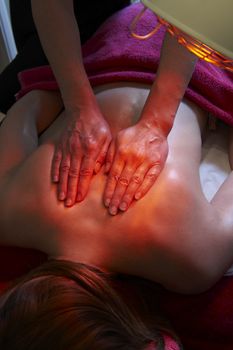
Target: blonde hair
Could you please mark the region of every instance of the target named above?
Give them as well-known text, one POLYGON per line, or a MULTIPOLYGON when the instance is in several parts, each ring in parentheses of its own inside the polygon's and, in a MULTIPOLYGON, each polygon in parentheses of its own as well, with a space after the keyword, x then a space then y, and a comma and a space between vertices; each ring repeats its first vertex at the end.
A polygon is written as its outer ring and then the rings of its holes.
POLYGON ((153 340, 156 345, 156 350, 164 350, 164 342, 162 334, 164 330, 164 322, 158 322, 151 327, 149 320, 144 320, 138 313, 133 311, 122 298, 120 291, 125 284, 126 278, 118 282, 118 277, 108 274, 93 266, 67 261, 51 260, 31 272, 17 284, 3 295, 0 300, 0 348, 6 350, 50 350, 54 348, 70 350, 144 350, 153 340))

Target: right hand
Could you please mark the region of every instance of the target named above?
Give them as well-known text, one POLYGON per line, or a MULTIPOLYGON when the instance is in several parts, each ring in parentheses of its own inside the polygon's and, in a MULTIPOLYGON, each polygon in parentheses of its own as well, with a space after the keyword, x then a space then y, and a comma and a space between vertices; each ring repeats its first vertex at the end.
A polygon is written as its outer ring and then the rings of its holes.
POLYGON ((78 202, 82 201, 85 197, 88 191, 91 179, 94 173, 98 173, 105 160, 109 145, 112 138, 110 130, 108 125, 98 108, 92 108, 88 106, 80 109, 75 114, 70 112, 65 111, 68 122, 56 146, 52 162, 52 181, 58 184, 58 199, 65 202, 65 206, 71 206, 78 202))

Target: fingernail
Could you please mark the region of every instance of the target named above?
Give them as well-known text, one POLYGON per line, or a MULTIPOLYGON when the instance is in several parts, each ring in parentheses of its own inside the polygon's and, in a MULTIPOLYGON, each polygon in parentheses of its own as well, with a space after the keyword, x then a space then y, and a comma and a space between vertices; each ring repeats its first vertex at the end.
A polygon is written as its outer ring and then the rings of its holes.
POLYGON ((77 202, 78 202, 82 201, 82 195, 83 194, 79 193, 77 195, 77 202))
POLYGON ((62 191, 59 195, 59 200, 63 201, 65 198, 65 193, 63 192, 62 191))
POLYGON ((139 192, 135 194, 135 199, 138 200, 140 199, 141 195, 141 193, 139 192))
POLYGON ((119 207, 121 209, 119 210, 125 211, 127 208, 127 203, 126 202, 122 202, 119 207))
POLYGON ((109 172, 110 168, 110 162, 107 162, 105 166, 105 171, 106 173, 109 172))
POLYGON ((112 215, 116 215, 117 213, 117 207, 113 206, 109 208, 109 213, 112 215))
POLYGON ((101 164, 98 162, 97 161, 95 168, 95 173, 98 173, 101 167, 101 164))
POLYGON ((72 204, 72 200, 71 199, 67 199, 65 203, 66 206, 71 206, 72 204))
POLYGON ((58 176, 54 176, 53 178, 53 182, 58 182, 58 176))
POLYGON ((106 199, 104 203, 106 207, 109 207, 110 201, 110 199, 106 199))

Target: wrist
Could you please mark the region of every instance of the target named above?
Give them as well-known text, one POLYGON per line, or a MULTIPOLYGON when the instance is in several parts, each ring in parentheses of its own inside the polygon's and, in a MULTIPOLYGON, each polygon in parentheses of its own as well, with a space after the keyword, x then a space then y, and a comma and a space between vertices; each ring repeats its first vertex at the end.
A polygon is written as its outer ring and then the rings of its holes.
POLYGON ((82 91, 82 98, 80 98, 80 94, 79 91, 74 92, 70 92, 69 96, 65 100, 63 99, 65 110, 71 117, 73 117, 86 114, 88 116, 92 114, 101 114, 96 98, 92 90, 88 91, 85 91, 87 92, 82 91))
POLYGON ((168 110, 163 111, 156 108, 156 110, 148 111, 148 110, 142 114, 140 121, 144 126, 145 127, 152 129, 156 129, 157 130, 159 134, 163 135, 165 138, 168 135, 173 125, 174 121, 175 113, 172 113, 172 111, 169 112, 168 110))
POLYGON ((70 112, 75 111, 82 109, 94 108, 97 104, 96 98, 91 88, 85 88, 85 91, 81 89, 77 88, 70 88, 72 89, 67 89, 65 93, 62 94, 62 98, 64 105, 65 109, 70 112))
POLYGON ((173 125, 175 116, 178 108, 183 97, 183 90, 178 86, 167 84, 161 84, 155 83, 152 89, 144 107, 141 116, 141 120, 149 125, 154 128, 159 128, 160 132, 167 136, 171 129, 173 125))
POLYGON ((71 120, 74 122, 78 122, 80 121, 86 123, 93 124, 93 123, 97 124, 103 120, 104 120, 104 117, 96 101, 90 102, 90 100, 87 104, 83 104, 81 105, 75 104, 69 105, 65 108, 66 116, 71 120))

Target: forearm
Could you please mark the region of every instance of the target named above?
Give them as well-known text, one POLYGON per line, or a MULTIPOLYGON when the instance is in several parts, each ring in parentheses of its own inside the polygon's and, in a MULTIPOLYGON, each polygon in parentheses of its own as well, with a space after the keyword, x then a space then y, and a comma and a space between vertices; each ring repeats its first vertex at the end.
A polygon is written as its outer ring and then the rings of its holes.
POLYGON ((190 80, 197 60, 195 55, 190 52, 176 41, 168 32, 165 37, 161 54, 160 62, 155 81, 152 87, 146 103, 144 107, 141 119, 148 123, 150 125, 160 129, 163 134, 167 135, 172 127, 177 110, 190 80))
POLYGON ((48 0, 44 1, 38 0, 31 0, 34 20, 39 34, 42 45, 53 70, 60 88, 64 104, 66 109, 72 112, 78 110, 83 106, 90 105, 95 102, 94 95, 90 85, 83 65, 81 47, 78 24, 77 24, 73 9, 73 0, 48 0))

